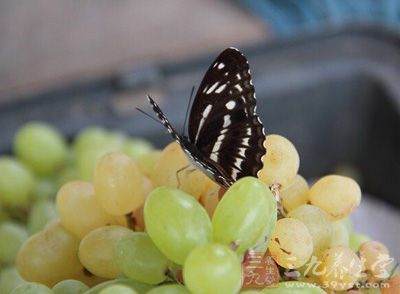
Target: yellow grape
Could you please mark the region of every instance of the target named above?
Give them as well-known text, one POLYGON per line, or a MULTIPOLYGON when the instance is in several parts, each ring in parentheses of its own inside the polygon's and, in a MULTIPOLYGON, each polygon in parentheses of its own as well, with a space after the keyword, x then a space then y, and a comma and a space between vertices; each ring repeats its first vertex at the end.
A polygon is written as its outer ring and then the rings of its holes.
POLYGON ((370 240, 361 244, 359 248, 359 254, 361 259, 364 263, 364 267, 372 276, 372 281, 382 280, 388 278, 390 273, 389 267, 391 262, 388 249, 385 245, 377 241, 370 240))
POLYGON ((202 195, 200 200, 211 219, 217 206, 219 202, 219 192, 221 188, 218 184, 214 183, 213 184, 203 195, 202 195))
POLYGON ((361 272, 362 264, 360 259, 352 250, 347 247, 341 246, 337 246, 326 250, 320 255, 320 263, 317 268, 319 278, 322 285, 326 288, 337 291, 341 291, 351 289, 360 276, 361 272))
POLYGON ((313 255, 317 256, 323 251, 330 247, 333 230, 333 226, 329 218, 328 214, 321 209, 315 206, 306 204, 298 207, 289 213, 288 216, 289 217, 297 219, 303 222, 307 226, 308 230, 312 237, 313 241, 313 255))
POLYGON ((305 224, 299 220, 292 218, 281 218, 277 223, 273 232, 268 248, 275 261, 284 268, 292 269, 301 267, 308 261, 311 256, 313 249, 313 243, 312 238, 305 224))
POLYGON ((114 215, 122 215, 131 212, 141 206, 144 201, 143 178, 133 160, 129 156, 117 152, 107 154, 101 158, 96 168, 94 178, 94 186, 97 199, 105 211, 114 215))
POLYGON ((96 277, 93 277, 85 271, 78 258, 78 254, 79 240, 69 232, 65 230, 59 221, 55 221, 50 224, 42 231, 30 237, 21 248, 17 256, 16 265, 19 272, 24 279, 28 281, 41 283, 51 287, 63 280, 68 279, 76 279, 82 281, 87 284, 94 284, 99 281, 96 277))
POLYGON ((174 142, 166 147, 161 153, 160 157, 155 166, 155 169, 151 179, 155 187, 164 186, 179 188, 181 190, 198 199, 205 190, 209 181, 207 176, 199 170, 193 170, 196 169, 192 166, 178 143, 174 142), (178 171, 187 166, 189 166, 185 169, 177 174, 178 171), (178 187, 177 175, 179 178, 180 186, 178 187))
MULTIPOLYGON (((144 218, 144 203, 140 207, 133 211, 131 215, 116 216, 116 218, 118 225, 123 225, 121 226, 129 227, 133 225, 133 229, 136 231, 144 231, 145 227, 144 218)), ((146 199, 148 195, 153 189, 152 183, 148 177, 144 176, 143 177, 143 187, 145 198, 146 199)))
POLYGON ((82 181, 74 181, 66 184, 58 191, 56 202, 56 207, 61 221, 64 227, 80 239, 81 239, 91 231, 97 228, 107 225, 116 224, 115 217, 107 213, 100 205, 97 201, 94 190, 93 184, 82 181))
POLYGON ((121 274, 121 270, 116 261, 114 254, 115 245, 117 241, 131 235, 133 231, 121 226, 106 226, 94 230, 84 237, 80 243, 78 255, 79 255, 79 259, 86 269, 92 273, 100 277, 112 279, 117 277, 121 274))
POLYGON ((282 203, 286 210, 289 212, 301 205, 306 204, 308 200, 308 193, 309 187, 307 181, 300 175, 296 175, 292 182, 286 187, 280 190, 280 195, 282 203))
POLYGON ((333 220, 338 220, 348 216, 359 206, 361 199, 361 190, 358 184, 352 179, 347 177, 335 175, 330 175, 322 178, 315 183, 310 189, 309 194, 309 198, 312 204, 319 207, 328 213, 333 220))
POLYGON ((157 150, 158 151, 151 151, 140 156, 136 161, 138 167, 142 174, 148 177, 151 177, 155 169, 155 166, 159 159, 161 155, 161 152, 157 150))
POLYGON ((281 184, 283 186, 289 185, 293 180, 298 172, 300 161, 298 153, 295 147, 289 140, 282 136, 278 135, 267 135, 264 144, 267 150, 263 160, 264 165, 259 174, 259 178, 269 186, 275 183, 281 184))

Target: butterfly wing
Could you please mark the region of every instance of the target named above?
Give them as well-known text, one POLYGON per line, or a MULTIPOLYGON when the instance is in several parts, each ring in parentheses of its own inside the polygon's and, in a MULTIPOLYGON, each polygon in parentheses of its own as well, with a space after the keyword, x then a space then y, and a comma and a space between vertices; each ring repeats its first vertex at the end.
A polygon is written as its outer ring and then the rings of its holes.
POLYGON ((210 66, 201 83, 194 100, 189 119, 189 140, 210 163, 220 167, 230 176, 233 181, 245 176, 257 176, 257 172, 262 168, 262 159, 266 151, 263 143, 265 138, 263 126, 255 112, 256 108, 255 90, 252 83, 247 59, 235 48, 228 48, 222 52, 210 66))

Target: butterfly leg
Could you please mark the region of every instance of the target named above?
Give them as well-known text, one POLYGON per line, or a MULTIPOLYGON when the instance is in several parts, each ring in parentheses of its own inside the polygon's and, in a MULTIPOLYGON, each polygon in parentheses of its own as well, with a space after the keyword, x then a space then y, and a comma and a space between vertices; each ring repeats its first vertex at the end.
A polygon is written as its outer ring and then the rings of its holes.
POLYGON ((188 165, 184 166, 184 167, 179 169, 179 170, 176 171, 176 177, 178 184, 177 188, 180 188, 181 182, 180 184, 179 174, 183 171, 191 166, 189 163, 188 165))

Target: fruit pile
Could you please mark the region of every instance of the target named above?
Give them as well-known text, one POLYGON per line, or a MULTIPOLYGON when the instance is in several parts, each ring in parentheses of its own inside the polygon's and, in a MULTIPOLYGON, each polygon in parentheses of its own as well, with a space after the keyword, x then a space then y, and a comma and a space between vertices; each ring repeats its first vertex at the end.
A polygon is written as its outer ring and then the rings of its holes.
POLYGON ((345 176, 331 175, 322 177, 310 187, 305 179, 298 174, 299 155, 291 142, 280 135, 267 135, 265 142, 267 152, 259 178, 246 177, 239 180, 227 190, 214 183, 200 171, 192 167, 179 171, 189 162, 178 144, 172 142, 162 150, 156 150, 148 142, 119 133, 98 128, 88 128, 80 132, 70 147, 59 132, 47 124, 35 122, 23 126, 16 134, 13 147, 15 157, 0 155, 0 293, 109 294, 169 294, 192 293, 196 294, 273 293, 400 293, 400 277, 386 247, 382 244, 352 230, 350 215, 360 205, 361 189, 355 181, 345 176))

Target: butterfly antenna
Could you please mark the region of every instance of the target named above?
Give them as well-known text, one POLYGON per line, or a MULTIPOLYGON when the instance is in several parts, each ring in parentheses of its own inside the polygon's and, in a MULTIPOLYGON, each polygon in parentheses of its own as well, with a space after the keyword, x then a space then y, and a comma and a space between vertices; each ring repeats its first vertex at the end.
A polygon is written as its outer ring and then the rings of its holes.
POLYGON ((191 92, 189 102, 187 106, 185 117, 182 133, 182 137, 184 135, 186 128, 187 119, 192 100, 194 91, 195 90, 195 86, 193 86, 191 90, 191 92))
POLYGON ((163 125, 160 121, 151 115, 147 113, 141 109, 136 107, 136 109, 140 112, 153 120, 158 123, 162 125, 163 125))

